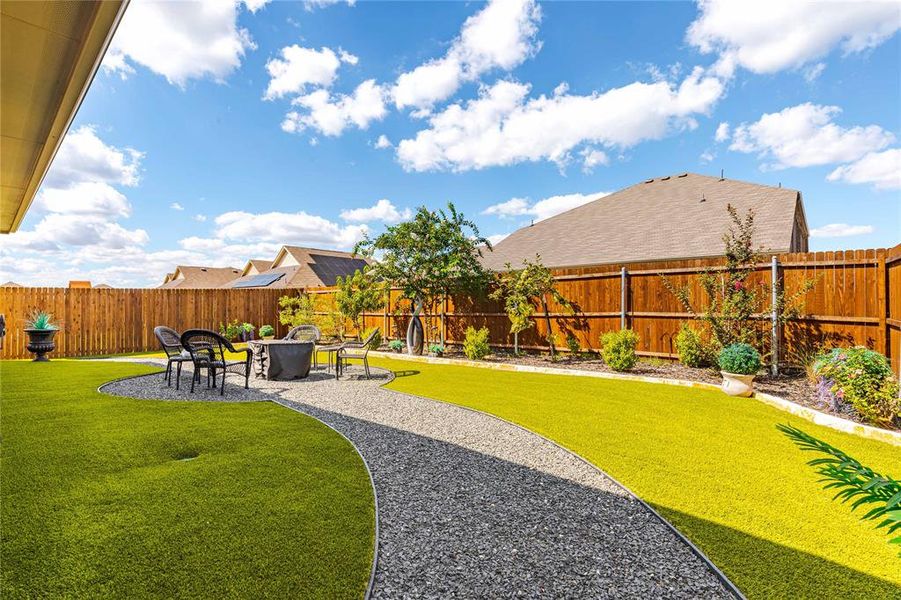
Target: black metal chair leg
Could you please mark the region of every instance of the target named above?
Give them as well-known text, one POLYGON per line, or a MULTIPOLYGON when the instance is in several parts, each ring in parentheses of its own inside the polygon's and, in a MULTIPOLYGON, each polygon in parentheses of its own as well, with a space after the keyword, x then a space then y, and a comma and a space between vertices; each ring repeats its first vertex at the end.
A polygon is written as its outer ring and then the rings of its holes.
POLYGON ((180 382, 180 376, 182 367, 182 363, 180 360, 177 364, 176 385, 176 390, 179 390, 180 382))
POLYGON ((224 390, 226 375, 226 371, 224 368, 222 375, 221 374, 220 391, 220 396, 224 396, 224 390))

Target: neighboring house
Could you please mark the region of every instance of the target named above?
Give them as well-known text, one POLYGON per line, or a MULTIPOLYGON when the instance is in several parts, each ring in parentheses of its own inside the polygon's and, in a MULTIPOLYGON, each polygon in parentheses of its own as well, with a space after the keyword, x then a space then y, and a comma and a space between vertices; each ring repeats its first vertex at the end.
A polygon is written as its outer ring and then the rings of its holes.
POLYGON ((172 274, 167 274, 166 278, 160 288, 167 289, 179 288, 184 289, 211 288, 219 288, 241 276, 241 270, 231 267, 183 266, 178 265, 172 274))
POLYGON ((516 269, 524 259, 534 260, 537 253, 545 266, 558 268, 602 264, 721 256, 724 250, 723 237, 731 225, 727 204, 734 206, 743 217, 750 208, 755 212, 755 246, 769 252, 806 252, 808 248, 808 230, 800 191, 690 173, 645 181, 518 230, 495 245, 493 252, 485 252, 484 264, 492 270, 503 270, 508 262, 516 269))
POLYGON ((96 289, 113 289, 113 286, 103 283, 102 284, 94 285, 93 288, 96 289))
POLYGON ((250 259, 247 263, 241 273, 242 277, 253 275, 257 275, 269 269, 272 265, 272 261, 260 259, 250 259))
POLYGON ((69 280, 68 286, 71 290, 72 288, 76 289, 88 289, 92 287, 91 282, 87 280, 69 280))
POLYGON ((20 284, 12 281, 8 281, 0 285, 0 287, 11 288, 18 288, 25 287, 20 284))
POLYGON ((252 275, 246 266, 247 274, 222 286, 232 288, 303 288, 329 286, 335 285, 337 277, 345 277, 366 266, 370 261, 352 253, 292 246, 283 246, 269 268, 252 275))

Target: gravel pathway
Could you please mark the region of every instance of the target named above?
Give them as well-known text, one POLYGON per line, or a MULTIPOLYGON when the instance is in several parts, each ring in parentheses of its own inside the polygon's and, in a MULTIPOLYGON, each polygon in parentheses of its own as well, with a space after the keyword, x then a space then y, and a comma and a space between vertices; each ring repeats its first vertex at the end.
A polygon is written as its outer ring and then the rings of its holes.
MULTIPOLYGON (((392 375, 375 368, 373 380, 360 379, 352 367, 350 379, 337 381, 321 372, 313 372, 308 380, 292 382, 252 380, 250 391, 236 384, 226 387, 226 401, 271 400, 320 419, 347 436, 365 457, 374 478, 379 504, 379 549, 373 598, 506 598, 521 597, 590 598, 732 598, 715 574, 687 545, 636 499, 581 459, 544 439, 498 419, 452 405, 398 393, 381 387, 392 375)), ((200 388, 193 398, 184 386, 180 392, 167 387, 160 374, 109 383, 101 389, 108 393, 144 398, 218 400, 218 394, 200 388)), ((190 384, 190 375, 183 374, 182 384, 190 384)))

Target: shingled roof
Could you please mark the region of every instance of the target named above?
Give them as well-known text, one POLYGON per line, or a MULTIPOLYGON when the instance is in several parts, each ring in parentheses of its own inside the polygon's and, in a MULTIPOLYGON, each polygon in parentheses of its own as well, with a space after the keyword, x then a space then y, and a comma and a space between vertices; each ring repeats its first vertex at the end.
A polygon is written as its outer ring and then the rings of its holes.
POLYGON ((336 277, 350 275, 366 266, 369 261, 363 257, 346 252, 293 246, 283 246, 269 268, 256 275, 249 274, 229 282, 224 287, 310 288, 309 287, 335 286, 336 277))
POLYGON ((807 251, 808 232, 800 191, 690 173, 684 173, 645 181, 518 230, 494 246, 494 252, 485 252, 484 263, 489 269, 502 270, 507 262, 515 267, 539 254, 544 265, 551 267, 572 267, 598 264, 707 257, 721 255, 723 250, 722 237, 731 224, 726 205, 731 204, 743 215, 749 208, 755 211, 755 245, 774 252, 807 251))
POLYGON ((227 283, 241 276, 241 270, 231 267, 184 266, 179 265, 171 276, 167 275, 166 281, 159 287, 166 289, 178 288, 185 289, 208 288, 221 288, 227 283))
POLYGON ((263 272, 269 269, 272 264, 272 260, 258 259, 250 259, 246 264, 241 273, 241 276, 255 275, 263 272))

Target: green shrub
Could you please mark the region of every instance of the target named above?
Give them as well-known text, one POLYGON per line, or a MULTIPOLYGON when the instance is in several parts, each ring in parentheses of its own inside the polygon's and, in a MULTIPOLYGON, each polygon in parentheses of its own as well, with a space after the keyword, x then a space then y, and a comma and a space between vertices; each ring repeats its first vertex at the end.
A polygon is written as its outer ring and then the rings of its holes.
POLYGON ((566 343, 569 350, 572 358, 578 358, 581 352, 581 345, 577 337, 570 335, 566 338, 566 343))
POLYGON ((639 341, 638 335, 631 329, 623 330, 605 333, 601 338, 601 354, 606 364, 616 371, 627 371, 632 369, 638 361, 638 359, 635 349, 639 341))
POLYGON ((374 327, 366 330, 363 333, 361 340, 365 340, 372 334, 374 334, 372 340, 369 344, 369 349, 376 350, 381 346, 382 338, 379 327, 374 327))
POLYGON ((901 401, 898 397, 899 387, 887 358, 881 354, 863 347, 843 348, 832 349, 815 362, 814 371, 818 379, 818 389, 821 394, 831 394, 834 408, 843 404, 850 404, 859 414, 870 422, 882 425, 890 425, 901 413, 901 401))
POLYGON ((700 333, 686 324, 683 324, 675 338, 675 348, 677 352, 680 363, 689 367, 704 367, 712 365, 715 355, 710 343, 706 342, 700 333))
POLYGON ((394 339, 396 340, 391 340, 388 344, 388 348, 393 351, 397 352, 402 351, 404 347, 404 343, 400 340, 394 339))
POLYGON ((429 347, 429 351, 432 353, 440 355, 444 353, 445 349, 443 345, 439 344, 435 343, 437 344, 431 344, 429 347))
POLYGON ((489 335, 489 329, 484 327, 477 330, 471 326, 466 329, 463 347, 464 354, 471 360, 480 360, 491 353, 488 341, 489 335))
POLYGON ((259 333, 261 337, 266 337, 275 335, 275 330, 272 325, 262 325, 259 329, 259 333))
POLYGON ((236 320, 224 324, 220 322, 219 333, 224 337, 230 341, 233 341, 239 338, 244 330, 243 325, 236 320))
POLYGON ((718 359, 718 363, 721 370, 728 373, 750 375, 754 375, 760 370, 761 364, 761 359, 759 354, 753 347, 748 344, 739 342, 729 345, 720 352, 718 359))

